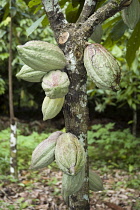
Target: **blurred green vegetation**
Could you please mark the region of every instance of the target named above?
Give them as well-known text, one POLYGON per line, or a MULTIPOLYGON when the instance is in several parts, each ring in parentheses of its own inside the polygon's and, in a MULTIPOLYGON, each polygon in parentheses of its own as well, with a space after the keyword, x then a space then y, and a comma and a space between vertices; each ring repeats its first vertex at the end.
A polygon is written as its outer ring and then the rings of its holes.
POLYGON ((95 125, 93 125, 88 133, 89 155, 91 164, 94 166, 102 168, 106 165, 109 168, 113 168, 124 169, 130 172, 139 170, 140 168, 139 162, 140 158, 140 147, 139 149, 140 142, 140 138, 137 138, 132 135, 129 129, 119 130, 115 130, 114 125, 114 123, 110 123, 103 126, 101 124, 95 125))
MULTIPOLYGON (((140 142, 140 138, 137 138, 132 135, 129 129, 119 130, 114 129, 114 123, 109 123, 105 125, 98 124, 92 126, 88 132, 88 147, 90 166, 96 169, 100 169, 103 173, 107 170, 117 169, 124 170, 132 174, 140 170, 139 159, 140 161, 140 148, 139 146, 140 142)), ((18 145, 17 143, 18 149, 18 167, 19 171, 22 170, 28 170, 30 165, 31 155, 36 146, 43 140, 47 138, 51 134, 43 132, 41 134, 34 131, 29 135, 23 134, 21 130, 18 130, 18 145)), ((0 155, 0 173, 4 176, 9 174, 9 140, 10 130, 6 129, 0 132, 0 142, 1 146, 0 155)), ((127 185, 137 189, 140 185, 139 179, 132 178, 132 180, 128 180, 127 185)), ((57 166, 53 163, 56 168, 57 166)))

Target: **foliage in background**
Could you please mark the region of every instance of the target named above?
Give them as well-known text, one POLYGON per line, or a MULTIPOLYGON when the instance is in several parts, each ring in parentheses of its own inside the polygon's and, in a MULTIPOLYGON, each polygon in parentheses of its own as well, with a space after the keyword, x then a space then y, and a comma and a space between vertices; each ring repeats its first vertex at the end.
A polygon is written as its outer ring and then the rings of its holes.
MULTIPOLYGON (((89 154, 90 160, 91 165, 96 168, 100 168, 100 169, 105 167, 112 168, 124 169, 130 172, 133 171, 138 170, 139 168, 140 151, 139 146, 140 138, 136 138, 131 134, 129 129, 119 130, 114 130, 114 123, 110 123, 103 126, 100 124, 92 126, 88 133, 89 154)), ((18 164, 19 170, 24 169, 28 170, 30 164, 32 152, 37 145, 43 140, 47 138, 51 133, 42 133, 40 134, 34 131, 28 135, 22 134, 22 130, 18 130, 18 164)), ((0 132, 0 142, 1 146, 0 155, 0 174, 8 174, 9 170, 9 134, 10 132, 8 128, 0 132)))
MULTIPOLYGON (((0 83, 0 95, 5 93, 4 97, 8 97, 8 62, 9 52, 8 54, 9 34, 10 13, 12 13, 13 23, 13 32, 12 30, 13 38, 12 48, 13 54, 12 68, 13 70, 13 79, 14 101, 14 105, 19 108, 25 106, 37 108, 41 100, 44 96, 41 90, 41 84, 34 83, 30 84, 25 81, 18 80, 15 75, 22 67, 23 63, 19 57, 17 51, 16 46, 24 43, 30 40, 42 40, 50 42, 55 44, 55 40, 51 29, 47 25, 47 20, 45 19, 37 25, 37 29, 32 31, 32 32, 28 38, 26 30, 32 26, 33 29, 36 29, 32 25, 41 17, 42 17, 43 9, 39 10, 37 15, 35 11, 33 15, 32 12, 29 8, 26 1, 16 0, 15 5, 14 4, 10 12, 9 6, 9 2, 2 0, 2 3, 0 7, 0 12, 1 10, 0 17, 1 22, 0 25, 0 74, 1 78, 0 83), (40 95, 40 101, 39 99, 36 95, 40 95), (5 81, 5 85, 3 85, 2 81, 5 81), (42 26, 44 27, 42 30, 42 26)), ((8 107, 8 103, 7 100, 3 100, 1 104, 8 107)))
MULTIPOLYGON (((24 169, 28 169, 30 164, 31 156, 32 152, 34 149, 38 144, 49 136, 49 132, 48 134, 44 133, 41 133, 41 135, 34 131, 29 135, 28 136, 22 135, 20 130, 18 130, 17 133, 18 138, 17 140, 18 144, 17 144, 18 162, 18 168, 19 170, 24 169)), ((8 129, 6 129, 0 132, 0 143, 1 147, 0 154, 0 174, 7 174, 9 171, 9 155, 10 157, 9 150, 9 140, 10 130, 8 129)))
POLYGON ((100 124, 92 126, 90 131, 88 131, 89 156, 92 165, 101 168, 105 166, 109 167, 110 168, 116 168, 128 170, 130 172, 134 170, 139 170, 140 150, 139 146, 140 142, 140 138, 136 138, 131 134, 129 129, 119 130, 115 130, 114 127, 114 123, 110 123, 103 126, 100 124))

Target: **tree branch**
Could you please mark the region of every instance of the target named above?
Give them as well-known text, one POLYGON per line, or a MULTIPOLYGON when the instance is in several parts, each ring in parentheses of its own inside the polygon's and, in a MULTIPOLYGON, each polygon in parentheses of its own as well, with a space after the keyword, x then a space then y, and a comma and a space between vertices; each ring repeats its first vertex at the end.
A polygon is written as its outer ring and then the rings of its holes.
POLYGON ((97 0, 85 0, 85 1, 82 12, 81 13, 77 21, 77 22, 81 22, 81 23, 86 21, 91 14, 93 14, 94 11, 96 6, 97 0))
POLYGON ((127 0, 111 0, 113 1, 109 2, 104 6, 100 8, 92 15, 88 18, 88 20, 83 23, 79 29, 78 33, 83 36, 85 40, 90 37, 93 32, 96 25, 100 24, 110 17, 111 17, 115 14, 120 11, 131 3, 131 1, 127 0))
POLYGON ((44 8, 48 17, 51 27, 55 34, 59 33, 63 26, 64 26, 68 23, 67 22, 65 18, 59 5, 58 0, 42 0, 42 2, 44 6, 44 8))

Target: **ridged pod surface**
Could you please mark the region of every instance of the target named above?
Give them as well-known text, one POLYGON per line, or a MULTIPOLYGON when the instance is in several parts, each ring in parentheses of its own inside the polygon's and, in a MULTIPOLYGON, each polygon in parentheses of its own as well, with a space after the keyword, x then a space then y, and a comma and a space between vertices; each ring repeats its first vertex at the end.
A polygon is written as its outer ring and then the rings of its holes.
POLYGON ((85 176, 85 167, 83 167, 79 173, 77 175, 71 176, 63 173, 62 182, 62 195, 66 203, 67 203, 68 199, 68 195, 69 196, 77 192, 78 191, 79 191, 83 184, 85 176))
POLYGON ((42 106, 43 119, 44 121, 50 119, 54 118, 61 110, 63 106, 64 102, 64 97, 62 98, 50 99, 50 98, 46 96, 43 101, 42 106))
POLYGON ((104 190, 103 183, 101 179, 98 174, 90 170, 89 171, 89 189, 95 192, 104 190))
POLYGON ((17 48, 19 54, 22 60, 25 64, 29 66, 33 69, 43 71, 48 72, 52 70, 63 69, 66 65, 66 60, 64 55, 61 49, 57 46, 47 42, 34 40, 35 41, 29 41, 23 45, 18 45, 17 48))
POLYGON ((61 70, 57 70, 55 71, 51 71, 43 77, 42 82, 42 87, 44 90, 47 97, 48 95, 48 97, 53 99, 54 98, 61 98, 65 96, 68 92, 68 90, 70 82, 68 77, 66 73, 64 72, 59 71, 61 70))
POLYGON ((31 163, 30 169, 36 170, 39 169, 46 167, 54 161, 55 157, 55 150, 56 142, 59 136, 62 135, 63 132, 59 131, 55 131, 57 132, 54 132, 46 139, 39 144, 35 149, 32 154, 31 163))
POLYGON ((132 3, 127 7, 123 10, 122 11, 122 18, 124 22, 129 28, 133 30, 136 25, 140 19, 140 2, 137 0, 132 0, 132 3))
POLYGON ((16 75, 16 77, 24 80, 30 82, 41 82, 41 81, 43 77, 46 73, 47 72, 39 71, 35 70, 26 65, 24 65, 21 69, 16 75))
POLYGON ((83 147, 76 136, 70 133, 64 133, 58 138, 55 151, 55 159, 58 166, 63 172, 69 175, 75 175, 80 172, 80 171, 83 167, 85 165, 86 159, 86 154, 83 147))
POLYGON ((120 81, 120 78, 121 72, 118 64, 114 57, 101 45, 96 43, 97 44, 91 44, 86 47, 84 53, 84 64, 88 75, 91 80, 95 83, 97 87, 104 89, 111 89, 115 90, 119 89, 119 86, 118 85, 120 81))

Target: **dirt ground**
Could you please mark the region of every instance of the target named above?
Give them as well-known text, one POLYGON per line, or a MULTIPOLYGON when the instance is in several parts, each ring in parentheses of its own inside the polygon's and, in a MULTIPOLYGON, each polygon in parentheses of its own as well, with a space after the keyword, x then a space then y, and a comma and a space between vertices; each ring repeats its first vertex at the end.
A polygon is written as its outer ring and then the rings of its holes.
MULTIPOLYGON (((14 210, 18 209, 37 210, 62 210, 62 209, 66 210, 69 208, 65 204, 61 195, 61 184, 62 172, 55 170, 51 168, 46 168, 48 169, 42 170, 38 173, 30 174, 33 172, 26 171, 22 171, 19 177, 19 181, 14 183, 7 180, 1 181, 0 188, 0 209, 5 210, 11 209, 14 210)), ((101 192, 94 192, 90 191, 90 210, 140 210, 140 191, 133 189, 125 187, 126 180, 128 180, 130 175, 123 171, 119 170, 113 170, 113 171, 106 173, 100 177, 102 178, 104 185, 105 190, 101 192)), ((100 171, 96 171, 99 175, 100 175, 100 171)))

